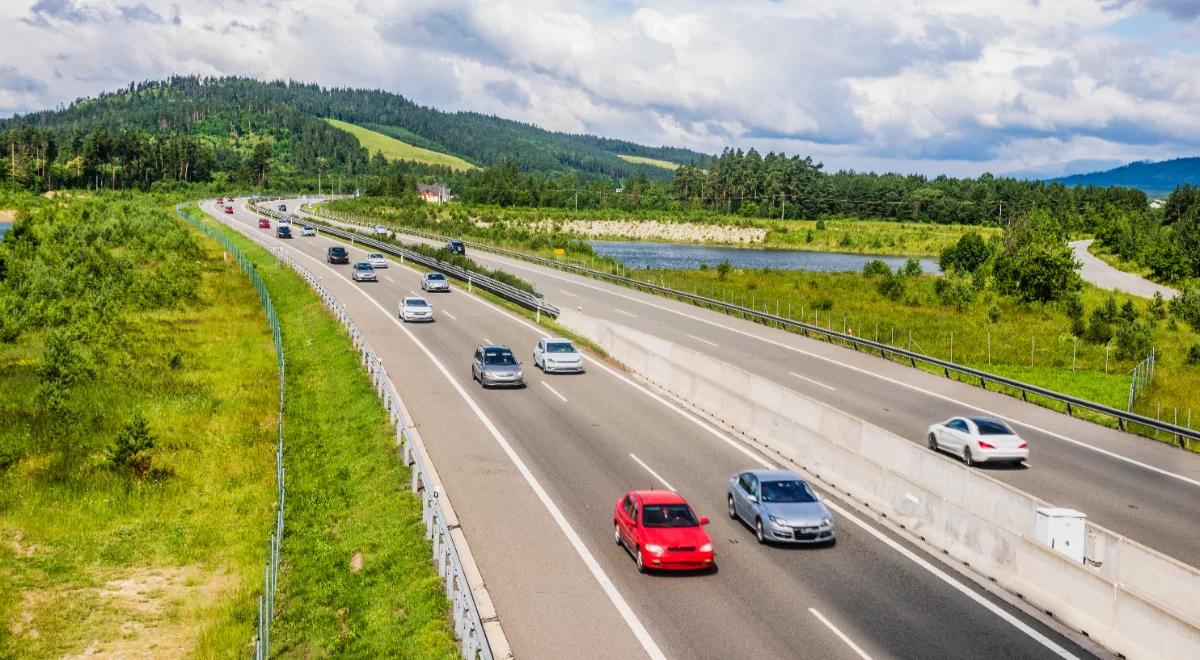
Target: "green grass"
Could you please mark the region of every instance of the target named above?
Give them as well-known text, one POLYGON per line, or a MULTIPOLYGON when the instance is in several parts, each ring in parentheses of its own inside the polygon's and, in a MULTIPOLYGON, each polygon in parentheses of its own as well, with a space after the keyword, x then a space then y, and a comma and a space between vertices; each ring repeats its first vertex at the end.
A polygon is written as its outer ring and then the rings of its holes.
POLYGON ((282 323, 287 367, 287 395, 285 413, 285 465, 288 475, 288 505, 279 598, 280 617, 272 633, 272 652, 287 657, 322 656, 452 658, 458 656, 449 619, 449 605, 430 559, 430 549, 425 539, 419 501, 408 491, 409 473, 396 456, 394 433, 347 336, 300 277, 239 234, 226 230, 255 262, 271 293, 282 323), (350 562, 355 553, 362 553, 363 569, 352 572, 350 562))
POLYGON ((985 240, 1001 234, 1000 228, 872 220, 844 219, 825 219, 825 229, 818 229, 816 221, 803 220, 763 221, 769 230, 763 245, 767 247, 800 249, 813 251, 906 256, 939 256, 944 248, 958 241, 961 236, 970 231, 978 232, 985 240))
POLYGON ((649 165, 672 171, 676 170, 680 165, 677 163, 663 160, 640 156, 617 154, 618 158, 631 163, 649 165))
POLYGON ((372 154, 380 152, 390 160, 404 160, 448 167, 457 171, 473 169, 474 165, 458 157, 409 144, 400 140, 366 128, 338 120, 326 118, 325 121, 337 128, 352 134, 358 139, 360 144, 372 154))
MULTIPOLYGON (((22 448, 21 458, 0 475, 0 657, 53 657, 84 652, 88 648, 115 656, 144 654, 226 656, 242 653, 252 638, 255 592, 260 586, 274 490, 273 464, 274 428, 278 371, 270 333, 255 293, 236 264, 225 263, 215 243, 192 231, 204 249, 197 300, 173 309, 133 313, 114 331, 119 339, 106 364, 76 401, 88 427, 73 444, 74 469, 65 470, 52 452, 40 450, 39 417, 31 399, 38 380, 34 368, 41 355, 41 333, 28 333, 12 344, 0 344, 0 449, 22 448), (160 482, 130 482, 104 468, 104 450, 135 409, 142 411, 158 441, 153 463, 174 473, 160 482)), ((163 222, 173 222, 164 209, 163 222)))

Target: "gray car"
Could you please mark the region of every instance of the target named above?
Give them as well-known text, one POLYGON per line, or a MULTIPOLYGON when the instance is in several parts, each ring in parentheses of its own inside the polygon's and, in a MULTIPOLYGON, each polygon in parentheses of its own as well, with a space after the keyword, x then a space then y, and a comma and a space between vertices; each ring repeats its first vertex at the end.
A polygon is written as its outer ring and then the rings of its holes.
POLYGON ((829 511, 803 478, 793 472, 782 470, 749 470, 733 476, 729 482, 727 499, 729 517, 741 520, 752 527, 759 543, 835 543, 834 523, 829 511))
POLYGON ((433 272, 425 275, 422 280, 421 289, 427 292, 450 292, 449 280, 441 273, 433 272))
POLYGON ((480 345, 475 352, 472 363, 472 378, 480 382, 482 387, 525 387, 521 364, 507 346, 497 345, 480 345))

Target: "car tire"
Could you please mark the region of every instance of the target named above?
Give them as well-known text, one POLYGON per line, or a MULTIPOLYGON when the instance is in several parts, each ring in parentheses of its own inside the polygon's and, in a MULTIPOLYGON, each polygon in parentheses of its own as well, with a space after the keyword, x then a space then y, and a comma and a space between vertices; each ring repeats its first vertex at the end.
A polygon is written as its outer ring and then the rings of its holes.
POLYGON ((971 450, 969 446, 964 447, 963 455, 962 459, 964 464, 968 467, 972 467, 975 463, 971 454, 971 450))
POLYGON ((727 498, 728 508, 728 514, 731 519, 737 519, 737 514, 734 502, 733 496, 729 495, 727 498))
POLYGON ((935 433, 930 432, 928 436, 928 446, 931 451, 938 452, 939 448, 935 433))
POLYGON ((755 523, 755 533, 756 541, 760 544, 766 544, 766 539, 761 518, 756 518, 755 523))
POLYGON ((613 529, 614 527, 614 540, 615 544, 619 546, 623 546, 623 543, 617 523, 614 522, 613 529))
POLYGON ((638 572, 644 574, 647 572, 647 568, 644 563, 643 554, 639 546, 635 551, 635 560, 638 572))

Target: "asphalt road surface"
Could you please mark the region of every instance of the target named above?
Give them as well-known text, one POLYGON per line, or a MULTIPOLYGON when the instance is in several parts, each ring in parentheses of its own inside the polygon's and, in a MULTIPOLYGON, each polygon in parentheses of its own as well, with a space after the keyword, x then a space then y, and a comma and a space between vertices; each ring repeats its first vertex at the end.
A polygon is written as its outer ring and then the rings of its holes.
POLYGON ((1084 280, 1102 289, 1119 291, 1143 297, 1150 298, 1157 292, 1162 294, 1165 299, 1170 299, 1179 294, 1176 290, 1150 281, 1139 276, 1117 269, 1090 253, 1088 249, 1095 239, 1076 240, 1069 243, 1075 257, 1082 265, 1080 273, 1084 280))
MULTIPOLYGON (((396 263, 380 272, 379 283, 351 283, 349 265, 331 266, 323 261, 331 240, 322 236, 279 241, 333 290, 380 355, 418 425, 462 525, 517 658, 606 657, 728 658, 733 657, 1014 657, 1087 656, 1085 650, 975 586, 952 569, 854 514, 844 503, 831 496, 839 537, 835 546, 797 549, 758 546, 749 529, 724 516, 725 487, 730 474, 771 462, 601 362, 589 359, 584 375, 544 376, 532 366, 530 355, 542 329, 462 291, 430 295, 437 322, 404 326, 395 317, 400 298, 419 292, 420 274, 396 263), (613 543, 612 507, 623 491, 672 487, 690 500, 700 516, 709 516, 719 569, 700 575, 639 575, 629 554, 613 543), (483 391, 470 377, 470 355, 479 343, 506 343, 525 361, 526 389, 483 391)), ((243 231, 278 239, 239 204, 234 217, 243 231)), ((366 254, 352 247, 352 262, 366 254)))

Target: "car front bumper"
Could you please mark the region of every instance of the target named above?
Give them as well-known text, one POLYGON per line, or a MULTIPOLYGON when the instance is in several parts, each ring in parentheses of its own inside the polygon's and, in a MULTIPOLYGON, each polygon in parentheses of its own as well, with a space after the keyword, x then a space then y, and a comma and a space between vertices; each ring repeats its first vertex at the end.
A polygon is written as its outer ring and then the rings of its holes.
POLYGON ((581 361, 570 363, 554 362, 543 359, 543 367, 544 371, 558 373, 579 373, 584 371, 583 362, 581 361))
POLYGON ((668 570, 691 571, 708 569, 715 565, 715 553, 694 551, 686 552, 669 551, 659 554, 652 554, 647 552, 643 553, 643 562, 646 567, 657 570, 668 570))
POLYGON ((768 523, 763 531, 768 541, 781 543, 812 544, 827 543, 833 541, 836 535, 832 524, 826 525, 781 526, 774 523, 768 523))
POLYGON ((356 281, 366 281, 377 282, 377 276, 373 275, 354 275, 353 278, 356 281))
POLYGON ((402 317, 404 321, 425 322, 433 322, 433 317, 432 313, 402 313, 402 317))
POLYGON ((524 385, 523 376, 511 378, 499 378, 494 375, 490 375, 485 371, 481 376, 481 381, 486 385, 494 387, 520 387, 524 385))
POLYGON ((425 290, 431 292, 449 292, 449 284, 438 284, 436 285, 426 285, 425 290))

